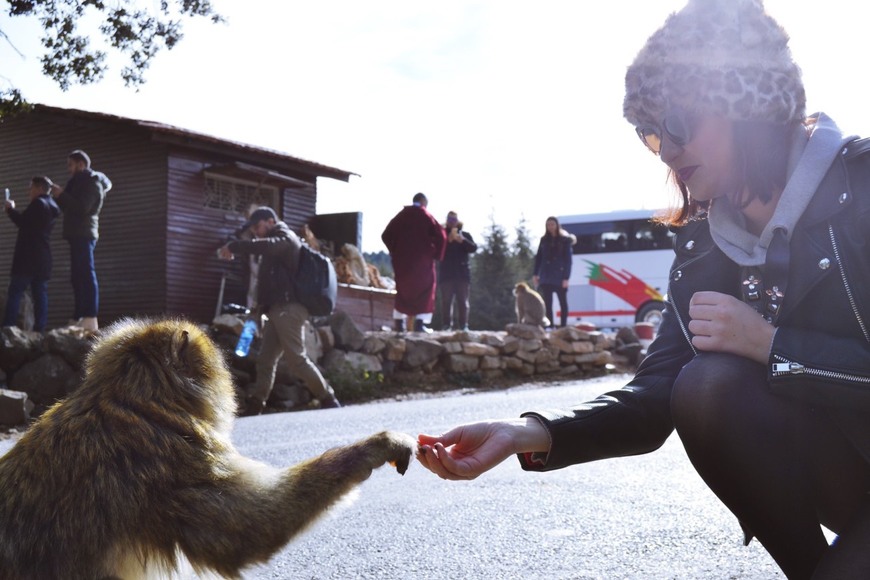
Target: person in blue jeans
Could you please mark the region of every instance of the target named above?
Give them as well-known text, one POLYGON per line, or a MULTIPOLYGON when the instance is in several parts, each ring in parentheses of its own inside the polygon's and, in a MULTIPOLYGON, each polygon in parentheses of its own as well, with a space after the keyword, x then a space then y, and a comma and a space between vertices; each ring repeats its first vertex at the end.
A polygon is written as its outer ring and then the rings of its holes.
POLYGON ((70 253, 71 281, 74 293, 74 311, 70 324, 90 330, 98 330, 99 289, 94 260, 94 252, 99 235, 99 217, 106 195, 113 185, 105 174, 91 169, 91 160, 83 150, 75 150, 67 157, 67 168, 71 177, 63 189, 56 185, 52 185, 52 192, 58 205, 64 213, 63 236, 69 243, 70 253))
POLYGON ((17 326, 21 299, 29 286, 34 306, 34 331, 43 332, 46 326, 48 301, 47 286, 52 271, 52 256, 50 246, 50 238, 54 223, 61 211, 49 194, 52 183, 46 176, 36 176, 31 179, 29 190, 30 204, 22 211, 15 210, 15 201, 10 199, 5 201, 5 211, 14 224, 18 227, 18 231, 11 269, 3 326, 17 326))
POLYGON ((553 293, 558 296, 560 311, 560 326, 566 326, 568 315, 567 290, 572 266, 572 250, 576 237, 562 229, 557 218, 552 216, 547 218, 545 235, 541 239, 535 258, 533 282, 544 299, 547 317, 555 327, 556 323, 553 313, 553 293))

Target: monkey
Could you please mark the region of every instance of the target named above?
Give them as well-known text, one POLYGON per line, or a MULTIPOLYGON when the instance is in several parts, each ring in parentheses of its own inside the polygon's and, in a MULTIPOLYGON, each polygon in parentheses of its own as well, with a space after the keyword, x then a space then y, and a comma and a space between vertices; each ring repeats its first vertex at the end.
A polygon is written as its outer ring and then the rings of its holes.
POLYGON ((182 319, 124 319, 107 328, 88 353, 82 385, 40 417, 0 460, 0 580, 139 578, 148 575, 177 573, 183 555, 198 574, 213 573, 238 579, 243 568, 266 560, 380 466, 389 462, 403 475, 417 446, 411 435, 385 431, 281 470, 244 458, 229 440, 236 404, 231 376, 221 352, 202 329, 182 319))
POLYGON ((320 242, 316 236, 306 223, 302 228, 301 236, 305 241, 311 249, 317 252, 321 252, 320 242))
POLYGON ((545 314, 545 304, 541 295, 530 287, 525 281, 517 283, 513 292, 516 298, 516 308, 517 322, 521 324, 528 324, 546 327, 550 325, 550 321, 545 314))
POLYGON ((350 279, 350 283, 361 286, 368 287, 370 286, 369 272, 365 260, 359 250, 355 245, 344 243, 340 251, 343 257, 347 261, 348 269, 348 275, 350 279))

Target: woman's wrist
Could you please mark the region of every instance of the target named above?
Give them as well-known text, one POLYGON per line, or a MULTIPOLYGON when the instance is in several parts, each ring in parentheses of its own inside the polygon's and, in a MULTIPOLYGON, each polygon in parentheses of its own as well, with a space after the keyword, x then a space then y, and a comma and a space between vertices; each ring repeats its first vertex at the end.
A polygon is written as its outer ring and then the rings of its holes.
POLYGON ((512 436, 514 443, 514 453, 519 454, 526 453, 539 452, 548 453, 551 446, 551 440, 549 432, 541 421, 533 416, 529 416, 510 421, 512 436))

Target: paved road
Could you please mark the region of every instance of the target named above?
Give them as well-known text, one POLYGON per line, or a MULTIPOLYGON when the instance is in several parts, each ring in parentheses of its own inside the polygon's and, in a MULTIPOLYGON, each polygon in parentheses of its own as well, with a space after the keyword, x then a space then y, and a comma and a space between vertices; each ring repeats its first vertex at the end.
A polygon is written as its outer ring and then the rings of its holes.
MULTIPOLYGON (((403 478, 390 469, 379 469, 360 487, 356 501, 339 508, 264 565, 247 570, 245 579, 417 579, 426 580, 547 578, 552 579, 775 579, 784 577, 757 541, 743 548, 738 524, 695 474, 678 439, 673 435, 661 450, 645 456, 602 461, 545 474, 525 473, 512 459, 472 482, 444 482, 414 463, 403 478)), ((233 438, 242 453, 274 465, 287 465, 382 429, 436 433, 456 424, 486 418, 514 417, 524 410, 567 405, 622 385, 624 376, 555 386, 516 388, 504 391, 412 401, 379 403, 329 410, 269 415, 237 420, 233 438)))
MULTIPOLYGON (((764 580, 784 577, 757 541, 743 548, 739 526, 694 472, 676 435, 661 450, 646 456, 597 462, 546 474, 526 473, 512 459, 472 482, 445 482, 413 463, 405 477, 382 468, 361 486, 354 504, 341 508, 275 557, 268 565, 249 570, 245 578, 341 579, 360 578, 432 580, 542 578, 600 579, 731 578, 764 580)), ((567 405, 622 385, 624 377, 551 387, 517 388, 508 391, 369 405, 238 420, 233 438, 244 453, 276 465, 285 465, 384 428, 409 432, 440 432, 456 424, 485 418, 514 417, 524 410, 567 405)))

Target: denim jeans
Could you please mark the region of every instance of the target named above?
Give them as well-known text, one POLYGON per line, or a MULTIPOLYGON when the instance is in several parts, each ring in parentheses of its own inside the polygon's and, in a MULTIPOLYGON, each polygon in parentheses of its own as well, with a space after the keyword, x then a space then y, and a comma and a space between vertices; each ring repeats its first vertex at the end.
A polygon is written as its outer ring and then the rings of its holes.
POLYGON ((97 240, 76 238, 68 240, 70 248, 71 279, 74 295, 74 308, 73 319, 77 320, 84 317, 97 317, 99 304, 99 289, 94 264, 94 251, 97 240))
POLYGON ((46 326, 48 301, 47 288, 48 280, 34 278, 30 276, 11 275, 4 317, 2 326, 17 326, 18 317, 21 299, 29 285, 34 307, 34 330, 40 332, 44 331, 46 326))

